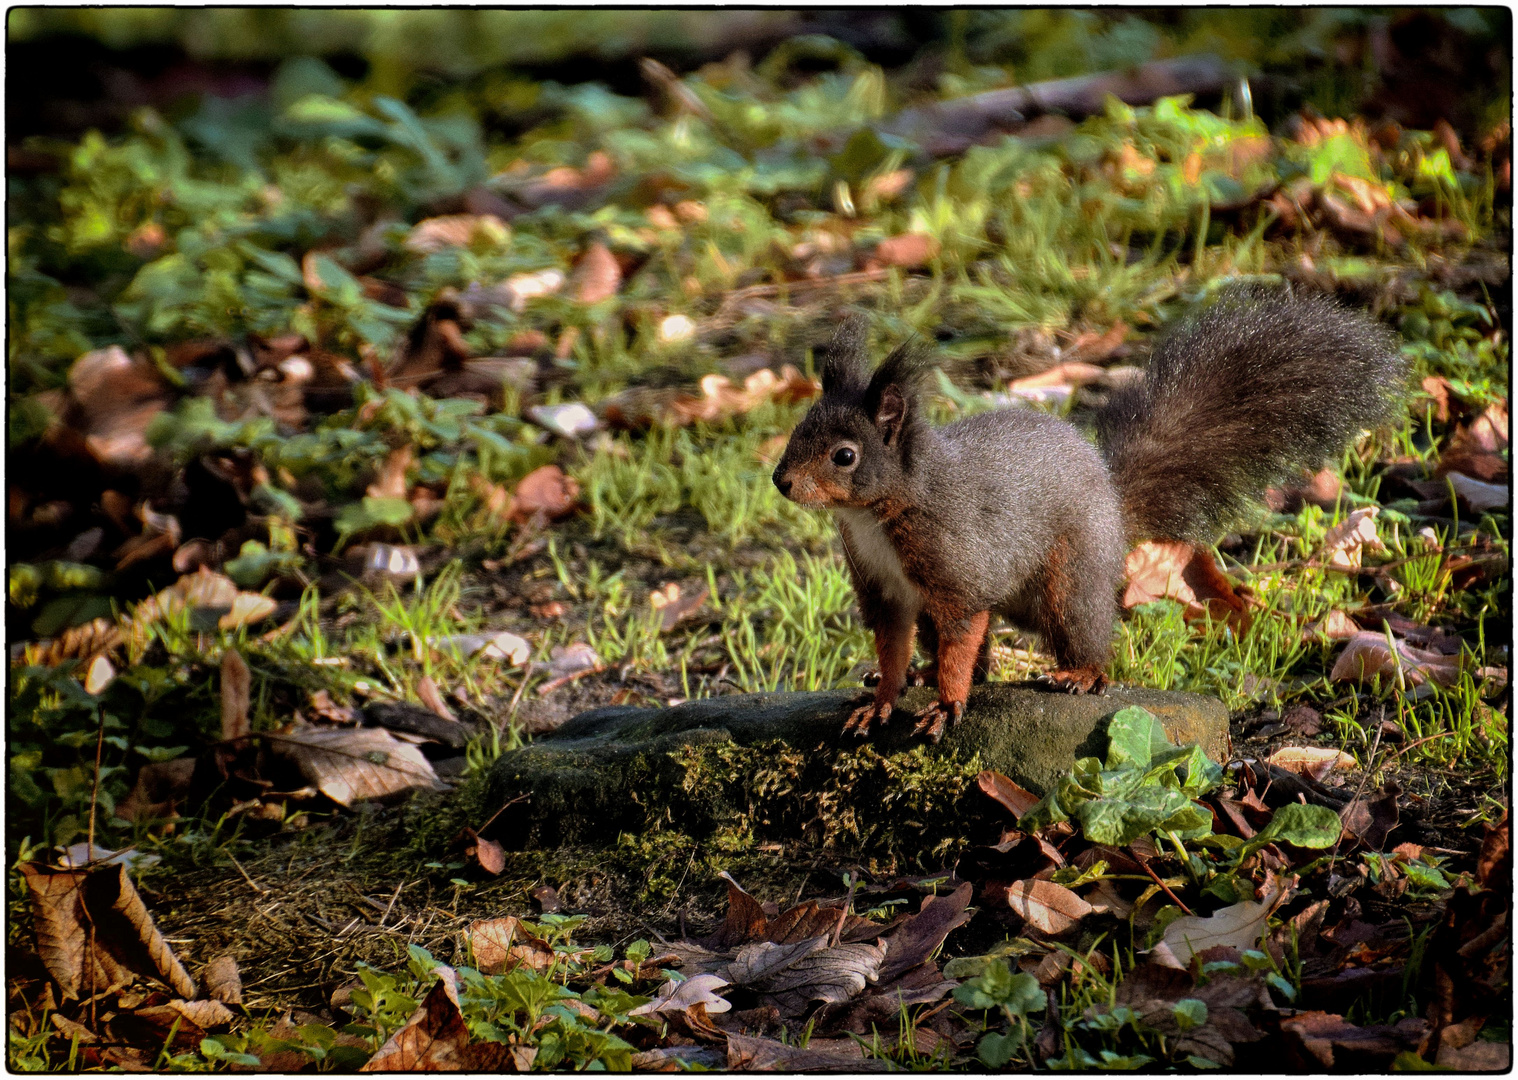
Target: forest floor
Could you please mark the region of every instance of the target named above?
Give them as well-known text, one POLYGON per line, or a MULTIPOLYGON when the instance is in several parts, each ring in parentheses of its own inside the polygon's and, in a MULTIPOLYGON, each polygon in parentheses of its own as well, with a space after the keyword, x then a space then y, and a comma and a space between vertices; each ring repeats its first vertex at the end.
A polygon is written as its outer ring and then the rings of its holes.
MULTIPOLYGON (((427 112, 351 90, 321 65, 290 66, 265 98, 209 99, 184 116, 142 112, 121 136, 31 140, 12 156, 8 799, 10 1060, 14 1068, 581 1067, 873 1068, 1230 1066, 1236 1045, 1268 1040, 1297 1068, 1494 1067, 1507 1051, 1507 843, 1511 642, 1508 132, 1479 139, 1301 114, 1272 132, 1257 118, 1172 98, 981 133, 976 145, 914 147, 889 129, 901 87, 845 49, 820 76, 733 61, 653 81, 652 103, 594 87, 536 86, 535 126, 502 140, 481 121, 521 101, 477 86, 427 112), (937 421, 997 407, 1049 410, 1084 425, 1111 389, 1137 378, 1157 330, 1239 278, 1333 294, 1396 327, 1416 375, 1399 425, 1363 435, 1340 461, 1279 490, 1213 548, 1147 544, 1130 558, 1112 680, 1218 696, 1232 713, 1233 762, 1167 747, 1140 709, 1114 722, 1113 747, 1043 801, 967 762, 962 800, 991 831, 936 839, 937 863, 733 830, 624 834, 613 848, 512 852, 494 841, 481 778, 499 756, 597 704, 663 704, 735 692, 852 686, 873 658, 829 522, 781 499, 768 474, 816 388, 816 359, 843 313, 865 311, 880 354, 916 333, 938 347, 937 421)), ((996 626, 992 679, 1027 680, 1052 666, 1035 638, 996 626)))

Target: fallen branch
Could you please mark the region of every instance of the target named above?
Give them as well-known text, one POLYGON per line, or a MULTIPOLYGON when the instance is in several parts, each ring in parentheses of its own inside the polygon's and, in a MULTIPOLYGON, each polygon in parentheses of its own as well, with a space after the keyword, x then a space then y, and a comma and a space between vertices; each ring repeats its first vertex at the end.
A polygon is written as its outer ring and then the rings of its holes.
POLYGON ((1042 114, 1056 113, 1077 119, 1101 113, 1109 95, 1129 105, 1149 104, 1163 97, 1184 94, 1196 95, 1220 92, 1236 75, 1224 59, 1212 54, 1200 54, 1149 63, 1136 67, 985 92, 904 111, 882 126, 882 131, 915 141, 934 157, 956 154, 995 131, 1013 129, 1042 114))

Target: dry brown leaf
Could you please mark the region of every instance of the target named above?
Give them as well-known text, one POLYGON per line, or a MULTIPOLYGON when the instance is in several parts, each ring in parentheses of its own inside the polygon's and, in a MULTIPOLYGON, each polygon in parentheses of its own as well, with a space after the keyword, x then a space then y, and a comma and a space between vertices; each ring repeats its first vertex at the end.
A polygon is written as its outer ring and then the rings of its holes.
POLYGON ((1091 906, 1082 898, 1070 890, 1051 881, 1034 879, 1016 882, 1007 889, 1006 904, 1033 928, 1050 935, 1060 935, 1074 928, 1091 910, 1091 906))
POLYGON ((1383 551, 1387 550, 1378 537, 1375 521, 1380 508, 1372 506, 1354 510, 1340 523, 1327 530, 1323 542, 1323 552, 1328 558, 1328 564, 1341 569, 1353 569, 1361 566, 1362 550, 1383 551))
POLYGON ((1452 471, 1445 474, 1444 479, 1454 491, 1457 497, 1473 511, 1478 513, 1506 507, 1512 498, 1509 485, 1483 482, 1461 472, 1452 471))
POLYGON ((1358 796, 1340 810, 1340 817, 1343 824, 1346 839, 1356 841, 1370 851, 1382 851, 1389 835, 1399 824, 1399 810, 1395 790, 1382 789, 1367 795, 1358 796))
POLYGON ((85 691, 92 695, 99 695, 113 682, 116 676, 116 672, 114 667, 106 656, 100 654, 89 665, 84 683, 85 691))
POLYGON ((220 954, 209 962, 203 972, 203 976, 208 996, 211 1000, 227 1004, 234 1005, 242 1003, 242 985, 239 968, 234 957, 229 954, 220 954))
POLYGON ((145 432, 155 416, 167 406, 170 396, 162 380, 149 363, 136 361, 118 345, 82 354, 70 368, 68 379, 70 394, 83 413, 81 429, 86 446, 94 457, 104 465, 125 469, 140 467, 152 459, 153 450, 146 441, 145 432))
POLYGON ((772 1040, 729 1033, 727 1037, 727 1069, 731 1071, 766 1071, 792 1073, 819 1071, 863 1071, 865 1065, 862 1048, 853 1039, 811 1039, 804 1049, 772 1040))
POLYGON ((485 974, 498 974, 523 965, 534 971, 543 971, 550 967, 554 959, 552 947, 545 941, 527 932, 516 917, 505 917, 476 921, 468 928, 468 936, 478 970, 485 974))
POLYGON ((1092 913, 1103 914, 1110 914, 1119 919, 1127 919, 1133 909, 1133 904, 1120 895, 1113 882, 1103 878, 1084 897, 1092 913))
POLYGON ((1285 891, 1279 889, 1266 894, 1265 900, 1245 901, 1220 909, 1207 917, 1183 916, 1170 923, 1165 929, 1162 940, 1150 953, 1151 961, 1172 968, 1187 969, 1196 953, 1220 946, 1231 947, 1243 951, 1257 948, 1267 925, 1270 913, 1285 895, 1285 891))
POLYGON ((446 980, 438 980, 403 1027, 395 1032, 359 1071, 366 1072, 460 1071, 469 1068, 466 1059, 470 1040, 467 1026, 446 980))
POLYGON ((294 761, 306 779, 335 802, 346 807, 360 801, 380 798, 413 788, 436 791, 447 790, 447 786, 437 776, 430 763, 417 747, 397 739, 385 728, 364 728, 328 730, 305 728, 273 737, 276 751, 294 761))
POLYGON ((550 464, 541 467, 528 474, 517 484, 511 515, 514 520, 524 523, 538 516, 550 521, 562 519, 574 512, 581 491, 578 482, 565 474, 557 465, 550 464))
POLYGON ((167 1003, 169 1007, 192 1024, 203 1030, 230 1025, 236 1018, 234 1013, 219 1000, 202 1000, 196 1001, 172 1000, 167 1003))
POLYGON ((465 857, 475 859, 482 869, 493 875, 498 875, 505 870, 505 857, 504 850, 498 842, 479 837, 474 829, 466 827, 463 832, 473 841, 465 850, 465 857))
POLYGON ((421 254, 429 254, 455 247, 468 247, 477 240, 497 246, 504 244, 510 237, 509 226, 494 214, 456 214, 423 219, 412 228, 403 245, 409 250, 421 254))
POLYGON ((1362 632, 1360 627, 1348 614, 1335 609, 1329 611, 1322 619, 1304 629, 1303 634, 1304 638, 1311 639, 1323 638, 1332 641, 1348 640, 1362 632))
POLYGON ((794 962, 763 981, 757 986, 785 1016, 800 1016, 808 1010, 813 1002, 837 1003, 852 999, 877 980, 886 956, 885 945, 862 942, 853 942, 818 950, 794 962))
POLYGON ((77 1040, 80 1045, 88 1045, 98 1041, 98 1037, 85 1026, 57 1012, 51 1012, 48 1019, 64 1038, 70 1040, 77 1040))
POLYGON ((85 912, 81 885, 86 875, 77 871, 59 871, 25 863, 20 868, 28 890, 38 946, 38 954, 66 1000, 78 998, 82 992, 94 993, 126 980, 126 974, 106 956, 101 957, 89 948, 88 916, 85 912))
POLYGON ((1039 803, 1039 798, 999 772, 991 770, 984 770, 977 775, 977 784, 982 792, 1006 808, 1016 820, 1029 811, 1039 803))
POLYGON ((55 640, 26 643, 24 653, 25 663, 52 667, 70 659, 79 659, 89 662, 96 656, 112 653, 122 643, 121 631, 114 621, 103 616, 84 624, 66 629, 55 640))
POLYGON ((434 680, 429 676, 424 675, 418 681, 416 687, 418 698, 430 711, 445 720, 458 722, 458 718, 448 706, 434 680))
POLYGON ((876 247, 870 261, 882 266, 910 269, 925 266, 938 255, 940 248, 939 242, 932 236, 921 233, 906 233, 882 240, 876 247))
POLYGON ((1330 674, 1331 681, 1371 682, 1380 677, 1389 681, 1400 679, 1408 686, 1417 686, 1430 681, 1441 685, 1453 685, 1459 681, 1461 669, 1460 658, 1418 648, 1399 638, 1393 638, 1395 653, 1385 634, 1366 631, 1351 637, 1338 657, 1330 674))
POLYGON ((123 967, 161 980, 183 998, 192 999, 198 996, 195 982, 181 964, 154 924, 124 865, 117 864, 87 874, 82 886, 85 908, 96 932, 96 947, 108 953, 123 967))
POLYGON ((829 938, 826 934, 785 944, 769 941, 752 942, 740 948, 733 961, 719 972, 727 982, 741 986, 756 986, 777 973, 811 954, 827 947, 829 938))
POLYGON ((704 948, 715 950, 727 949, 751 942, 765 939, 768 935, 769 921, 760 903, 738 885, 734 879, 724 873, 723 877, 728 881, 728 908, 723 922, 711 936, 697 943, 704 948))
POLYGON ((698 1004, 703 1005, 707 1013, 721 1013, 731 1010, 731 1004, 714 991, 731 984, 726 980, 714 974, 697 974, 681 981, 668 980, 657 989, 653 1000, 630 1011, 628 1015, 653 1015, 660 1012, 672 1012, 683 1013, 686 1009, 698 1004))
POLYGON ((1161 598, 1175 599, 1185 606, 1187 619, 1213 618, 1227 621, 1240 630, 1247 629, 1250 614, 1245 600, 1234 584, 1216 565, 1210 553, 1202 551, 1183 541, 1147 541, 1134 548, 1126 558, 1127 585, 1122 600, 1125 610, 1161 598))
POLYGON ((550 660, 548 666, 549 679, 538 687, 539 695, 546 695, 574 680, 604 670, 604 664, 594 648, 583 642, 574 642, 567 646, 554 646, 550 651, 550 660))
POLYGON ((928 959, 952 930, 968 921, 969 915, 967 909, 973 894, 973 885, 966 881, 947 896, 925 896, 920 911, 900 926, 887 940, 886 956, 879 973, 880 980, 887 983, 928 959))
POLYGON ((1009 393, 1018 394, 1024 391, 1039 390, 1054 387, 1077 387, 1102 378, 1105 373, 1104 369, 1089 363, 1071 361, 1058 364, 1039 373, 1010 381, 1006 388, 1009 393))
POLYGON ((1268 764, 1302 776, 1321 781, 1336 769, 1349 769, 1355 767, 1356 761, 1352 756, 1333 748, 1313 747, 1283 747, 1270 755, 1266 760, 1268 764))
POLYGON ((168 762, 148 763, 141 768, 134 786, 126 798, 116 805, 115 816, 121 820, 135 823, 175 817, 177 802, 188 793, 195 768, 195 758, 183 757, 168 762))
POLYGON ((661 632, 670 632, 684 619, 698 611, 709 596, 709 590, 704 587, 698 592, 683 597, 678 583, 670 582, 661 588, 653 591, 650 596, 650 606, 661 613, 661 632))
POLYGON ((1339 1069, 1345 1071, 1379 1072, 1387 1070, 1398 1054, 1407 1050, 1420 1056, 1426 1047, 1429 1035, 1429 1022, 1419 1017, 1409 1017, 1394 1025, 1359 1026, 1349 1023, 1340 1015, 1314 1011, 1298 1013, 1279 1022, 1288 1050, 1286 1067, 1301 1070, 1339 1069))
POLYGON ((599 303, 615 296, 619 290, 622 282, 621 270, 614 256, 603 243, 595 242, 587 250, 578 262, 571 277, 572 295, 577 302, 589 305, 599 303))
POLYGON ((224 742, 248 736, 251 731, 249 716, 251 697, 251 672, 236 649, 228 647, 223 656, 221 666, 221 737, 224 742))
POLYGON ((225 630, 266 618, 276 606, 272 599, 253 593, 244 593, 228 577, 201 566, 194 574, 184 575, 179 581, 137 605, 126 628, 127 635, 138 648, 146 643, 149 625, 157 621, 174 616, 185 610, 223 612, 217 623, 225 630))
POLYGON ((378 498, 405 499, 408 491, 407 476, 412 464, 413 454, 412 446, 408 443, 390 451, 381 466, 377 478, 366 488, 366 494, 371 497, 378 498))

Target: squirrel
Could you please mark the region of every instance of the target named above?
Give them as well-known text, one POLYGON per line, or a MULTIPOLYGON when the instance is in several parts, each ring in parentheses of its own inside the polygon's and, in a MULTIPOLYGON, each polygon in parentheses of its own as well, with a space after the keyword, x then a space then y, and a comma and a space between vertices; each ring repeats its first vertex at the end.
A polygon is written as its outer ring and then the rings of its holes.
POLYGON ((1320 296, 1295 296, 1284 290, 1235 284, 1221 289, 1214 303, 1183 319, 1156 343, 1141 382, 1114 391, 1096 416, 1097 447, 1063 418, 1022 409, 989 410, 936 429, 923 416, 930 362, 909 342, 870 371, 861 319, 846 321, 821 365, 821 394, 794 430, 772 477, 782 495, 803 507, 832 510, 863 620, 874 637, 880 675, 872 700, 850 713, 844 730, 862 736, 887 721, 908 680, 915 639, 934 663, 914 681, 936 681, 940 699, 918 715, 914 733, 937 741, 962 715, 972 682, 990 669, 988 627, 992 612, 1039 634, 1058 665, 1044 680, 1067 693, 1100 693, 1105 687, 1126 551, 1145 538, 1212 543, 1225 522, 1267 488, 1339 454, 1360 431, 1392 420, 1408 376, 1395 334, 1370 316, 1320 296))

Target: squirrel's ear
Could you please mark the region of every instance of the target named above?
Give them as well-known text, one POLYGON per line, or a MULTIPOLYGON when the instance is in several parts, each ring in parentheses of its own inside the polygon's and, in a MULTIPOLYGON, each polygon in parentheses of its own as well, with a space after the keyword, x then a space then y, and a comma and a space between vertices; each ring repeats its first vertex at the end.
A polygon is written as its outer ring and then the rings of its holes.
POLYGON ((883 388, 874 413, 874 422, 886 446, 892 446, 899 436, 906 419, 907 403, 901 388, 893 383, 883 388))
POLYGON ((863 316, 857 314, 847 317, 839 327, 830 343, 823 352, 820 368, 823 395, 834 395, 847 392, 858 392, 865 385, 867 372, 866 357, 867 323, 863 316))
POLYGON ((865 393, 863 406, 871 416, 886 445, 893 445, 910 419, 910 412, 918 392, 920 383, 928 370, 925 357, 912 341, 895 350, 886 358, 875 372, 865 393))

